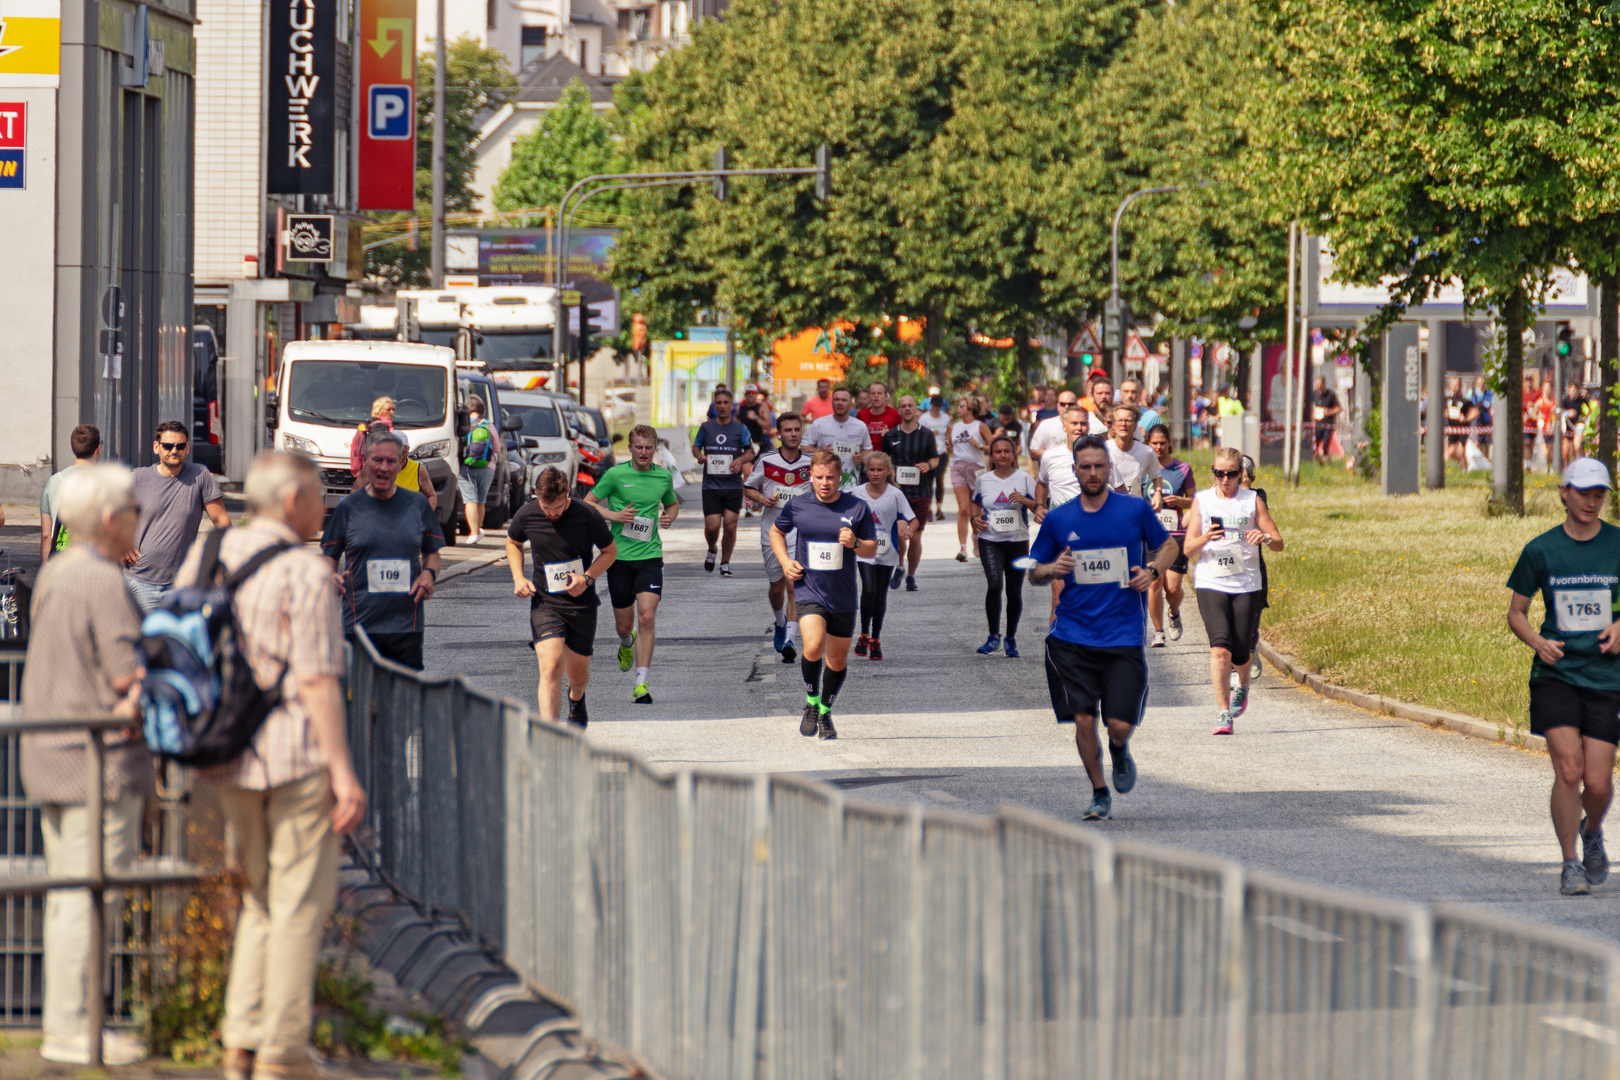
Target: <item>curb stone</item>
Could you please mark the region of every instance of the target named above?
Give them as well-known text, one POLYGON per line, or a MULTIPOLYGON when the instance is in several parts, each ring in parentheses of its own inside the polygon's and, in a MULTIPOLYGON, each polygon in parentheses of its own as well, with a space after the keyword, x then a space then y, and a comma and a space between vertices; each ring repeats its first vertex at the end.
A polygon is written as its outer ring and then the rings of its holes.
POLYGON ((1371 712, 1389 715, 1487 742, 1546 753, 1545 740, 1520 726, 1510 727, 1505 724, 1428 707, 1341 687, 1325 681, 1321 676, 1305 667, 1297 658, 1279 651, 1263 638, 1259 645, 1259 652, 1265 661, 1285 676, 1325 697, 1347 703, 1371 712))

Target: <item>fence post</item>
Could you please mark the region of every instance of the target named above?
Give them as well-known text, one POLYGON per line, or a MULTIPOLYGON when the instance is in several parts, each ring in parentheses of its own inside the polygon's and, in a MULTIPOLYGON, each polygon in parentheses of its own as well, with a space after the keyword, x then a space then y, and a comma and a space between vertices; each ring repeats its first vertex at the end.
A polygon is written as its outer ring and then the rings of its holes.
POLYGON ((106 939, 104 922, 105 876, 104 849, 104 739, 101 730, 93 728, 88 732, 87 747, 86 809, 89 819, 87 866, 91 883, 88 928, 89 951, 86 968, 86 1010, 89 1029, 89 1067, 98 1069, 103 1065, 104 984, 106 939))
POLYGON ((741 915, 738 990, 733 1023, 737 1034, 732 1075, 739 1078, 752 1077, 756 1071, 756 1053, 759 1031, 759 1007, 762 990, 760 960, 763 949, 764 923, 768 884, 767 865, 770 858, 770 778, 768 774, 758 774, 753 778, 751 806, 751 848, 741 915))
POLYGON ((1438 1002, 1438 973, 1436 969, 1434 920, 1430 912, 1425 909, 1413 912, 1408 922, 1408 961, 1414 977, 1414 1011, 1412 1037, 1412 1080, 1428 1080, 1432 1073, 1437 1024, 1438 1002))
POLYGON ((1006 965, 1006 826, 1003 818, 992 831, 992 850, 989 869, 985 882, 983 933, 985 1016, 982 1074, 987 1080, 1000 1080, 1007 1072, 1007 1006, 1008 984, 1006 965))
POLYGON ((595 1009, 593 973, 596 935, 591 862, 594 831, 594 806, 596 779, 596 764, 587 746, 579 738, 569 741, 570 778, 573 783, 575 835, 572 846, 573 864, 573 918, 571 947, 573 951, 571 999, 584 1020, 586 1011, 595 1009))
POLYGON ((1227 1019, 1225 1080, 1242 1080, 1246 1075, 1247 1060, 1246 1045, 1248 1010, 1248 964, 1246 934, 1246 889, 1242 867, 1230 863, 1221 872, 1223 934, 1227 954, 1224 959, 1227 1019))
POLYGON ((1094 967, 1096 985, 1085 988, 1096 1009, 1096 1075, 1107 1080, 1115 1075, 1114 1049, 1117 1030, 1118 944, 1119 939, 1117 854, 1111 843, 1100 839, 1088 846, 1093 882, 1096 957, 1094 967))
POLYGON ((693 777, 690 769, 682 769, 675 776, 678 838, 677 861, 677 896, 678 944, 677 955, 678 985, 682 991, 675 1002, 678 1039, 679 1069, 680 1075, 689 1075, 693 1067, 694 1048, 691 1025, 692 1010, 686 1008, 686 991, 691 985, 694 926, 693 898, 694 892, 694 826, 693 777))
POLYGON ((908 988, 906 1006, 907 1071, 912 1080, 925 1080, 925 1061, 923 1043, 923 1017, 927 1004, 923 927, 928 915, 925 893, 925 828, 922 804, 914 802, 906 807, 906 824, 908 867, 910 886, 907 925, 907 974, 908 988))

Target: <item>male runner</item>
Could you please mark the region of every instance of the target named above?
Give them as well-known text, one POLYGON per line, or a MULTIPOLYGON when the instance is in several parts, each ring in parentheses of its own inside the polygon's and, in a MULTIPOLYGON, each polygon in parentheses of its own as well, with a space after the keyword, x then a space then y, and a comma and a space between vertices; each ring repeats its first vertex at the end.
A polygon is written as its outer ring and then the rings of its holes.
MULTIPOLYGON (((1074 459, 1071 451, 1058 450, 1042 455, 1037 475, 1035 523, 1039 526, 1043 521, 1049 507, 1056 507, 1079 497, 1081 484, 1074 471, 1074 459)), ((1086 433, 1089 414, 1077 404, 1069 404, 1059 416, 1063 432, 1063 446, 1072 446, 1076 440, 1086 433)), ((1055 619, 1063 583, 1060 579, 1051 582, 1051 604, 1049 612, 1049 623, 1055 619)))
POLYGON ((717 540, 721 545, 720 570, 722 577, 733 576, 728 563, 735 545, 738 516, 742 509, 743 479, 754 456, 750 436, 746 427, 733 417, 733 398, 729 391, 722 388, 715 392, 713 408, 716 416, 700 425, 693 442, 694 456, 703 467, 702 500, 708 550, 704 564, 705 572, 711 572, 715 569, 717 540))
POLYGON ((928 410, 919 415, 919 423, 933 434, 938 464, 932 472, 930 487, 936 505, 935 520, 944 521, 944 495, 947 484, 949 439, 949 431, 953 421, 949 411, 945 409, 945 400, 939 393, 930 395, 928 410))
POLYGON ((832 740, 837 737, 830 710, 844 681, 857 608, 856 556, 873 557, 877 546, 874 519, 866 503, 841 487, 843 462, 831 450, 818 450, 811 458, 812 496, 790 499, 769 532, 774 553, 789 579, 802 583, 798 589, 798 611, 803 648, 801 665, 806 686, 806 704, 799 728, 802 735, 832 740), (786 535, 797 530, 794 558, 786 549, 786 535))
POLYGON ((1132 378, 1126 378, 1120 383, 1118 404, 1133 405, 1139 409, 1138 422, 1134 438, 1140 443, 1146 443, 1146 432, 1161 421, 1159 413, 1150 407, 1138 381, 1132 378))
POLYGON ((831 396, 832 390, 832 384, 829 379, 823 378, 817 381, 816 388, 816 395, 807 399, 801 413, 805 423, 809 423, 820 417, 832 414, 831 396))
POLYGON ((1114 388, 1111 380, 1104 376, 1099 375, 1092 378, 1089 397, 1079 403, 1091 413, 1088 421, 1090 433, 1107 436, 1111 428, 1114 400, 1114 388))
POLYGON ((745 496, 762 507, 761 542, 763 561, 769 584, 768 597, 774 620, 774 647, 785 663, 792 663, 796 656, 792 642, 797 618, 794 589, 774 551, 770 538, 773 525, 788 499, 810 492, 810 457, 802 451, 803 421, 797 413, 780 414, 776 422, 781 447, 763 453, 756 459, 751 473, 745 482, 745 496))
POLYGON ((1313 455, 1318 465, 1326 464, 1330 444, 1342 409, 1337 396, 1327 385, 1326 377, 1319 375, 1315 377, 1311 397, 1313 427, 1313 455))
POLYGON ((1550 809, 1563 860, 1560 885, 1563 895, 1584 895, 1607 878, 1608 866, 1601 826, 1612 797, 1613 773, 1620 727, 1620 622, 1615 621, 1620 567, 1620 530, 1599 518, 1612 484, 1607 469, 1594 458, 1572 460, 1562 475, 1560 494, 1566 509, 1565 522, 1528 542, 1507 581, 1511 594, 1507 618, 1510 630, 1534 651, 1529 684, 1530 730, 1544 737, 1555 773, 1550 809), (1538 633, 1526 616, 1532 597, 1539 593, 1546 611, 1538 633), (1582 858, 1574 855, 1577 831, 1582 838, 1582 858))
POLYGON ((679 501, 670 471, 653 463, 657 450, 657 433, 648 425, 638 425, 631 430, 628 441, 631 459, 608 470, 584 499, 608 520, 619 558, 606 570, 609 592, 619 641, 618 664, 621 671, 634 670, 633 702, 640 704, 653 704, 649 688, 651 660, 656 641, 655 620, 662 593, 663 565, 660 529, 668 529, 679 514, 679 501))
POLYGON ((1192 467, 1172 455, 1168 428, 1161 422, 1149 430, 1148 444, 1160 463, 1160 477, 1154 492, 1154 507, 1161 524, 1169 531, 1177 549, 1177 555, 1162 579, 1155 580, 1149 590, 1149 611, 1154 627, 1152 647, 1165 647, 1164 603, 1169 600, 1169 640, 1180 641, 1183 631, 1180 609, 1184 595, 1183 582, 1188 570, 1188 561, 1180 549, 1187 533, 1180 514, 1192 506, 1197 489, 1192 467))
POLYGON ((888 388, 885 383, 876 382, 867 387, 868 405, 857 413, 857 419, 867 426, 873 448, 880 446, 884 435, 890 430, 899 426, 903 418, 901 412, 891 405, 888 388))
MULTIPOLYGON (((915 517, 909 539, 901 539, 899 549, 901 564, 905 569, 905 587, 907 591, 918 591, 915 576, 922 554, 922 532, 931 515, 930 496, 934 474, 940 466, 940 457, 933 432, 921 424, 921 413, 914 397, 906 395, 899 399, 900 424, 882 435, 881 449, 890 456, 895 472, 894 481, 908 501, 915 517)), ((897 569, 890 588, 900 588, 900 575, 897 569)))
POLYGON ((1095 717, 1099 706, 1108 731, 1115 791, 1123 795, 1133 789, 1137 773, 1127 743, 1142 719, 1147 693, 1147 671, 1142 636, 1146 589, 1172 562, 1177 550, 1147 502, 1112 492, 1108 482, 1110 463, 1107 449, 1100 436, 1081 437, 1074 451, 1076 473, 1081 483, 1081 497, 1049 511, 1030 554, 1038 564, 1030 573, 1032 583, 1064 580, 1057 618, 1046 641, 1046 668, 1050 697, 1059 722, 1075 720, 1077 748, 1094 793, 1083 818, 1096 821, 1110 816, 1111 798, 1102 769, 1095 717))
POLYGON ((557 723, 563 676, 568 678, 569 723, 584 729, 588 722, 585 700, 599 601, 594 584, 609 568, 618 554, 612 533, 598 510, 570 498, 567 476, 554 466, 545 468, 536 481, 536 497, 515 513, 508 528, 506 551, 515 596, 531 598, 531 632, 539 670, 537 696, 541 720, 557 723), (534 580, 524 579, 523 544, 527 541, 532 549, 534 580))
POLYGON ((862 421, 850 415, 853 400, 848 388, 840 387, 831 393, 832 414, 813 421, 809 426, 802 444, 809 451, 826 449, 836 453, 842 462, 842 487, 847 491, 854 487, 859 467, 867 452, 874 448, 869 428, 862 421))
POLYGON ((1077 398, 1073 391, 1065 389, 1058 394, 1057 416, 1041 421, 1031 432, 1028 446, 1032 471, 1038 476, 1039 463, 1045 451, 1061 443, 1065 448, 1063 458, 1068 456, 1067 448, 1073 437, 1065 436, 1065 428, 1062 418, 1070 407, 1077 405, 1077 398))
POLYGON ((1110 483, 1117 491, 1145 498, 1159 478, 1160 468, 1157 456, 1146 446, 1135 438, 1139 414, 1137 406, 1120 404, 1112 407, 1108 451, 1113 467, 1110 483))

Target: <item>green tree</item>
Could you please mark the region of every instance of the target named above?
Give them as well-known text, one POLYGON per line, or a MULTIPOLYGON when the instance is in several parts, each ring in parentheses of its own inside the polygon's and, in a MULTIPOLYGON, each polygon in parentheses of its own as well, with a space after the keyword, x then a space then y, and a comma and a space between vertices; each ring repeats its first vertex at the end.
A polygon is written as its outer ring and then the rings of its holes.
MULTIPOLYGON (((511 161, 499 177, 492 194, 495 205, 500 210, 556 209, 569 188, 585 176, 629 171, 629 163, 622 150, 612 120, 594 108, 587 88, 577 79, 564 90, 556 107, 546 112, 534 128, 513 140, 511 161)), ((605 213, 615 212, 628 203, 621 192, 609 192, 591 199, 584 213, 598 219, 605 213)))

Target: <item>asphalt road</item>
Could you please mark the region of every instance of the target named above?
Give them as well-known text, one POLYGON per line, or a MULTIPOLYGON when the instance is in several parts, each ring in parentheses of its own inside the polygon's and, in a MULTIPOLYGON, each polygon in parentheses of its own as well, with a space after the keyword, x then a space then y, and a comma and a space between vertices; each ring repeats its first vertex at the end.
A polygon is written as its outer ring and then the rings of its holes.
MULTIPOLYGON (((1076 821, 1091 794, 1072 741, 1074 727, 1054 722, 1040 658, 1049 591, 1026 586, 1021 659, 975 654, 985 635, 983 574, 977 562, 956 563, 954 513, 929 526, 917 593, 891 592, 882 663, 855 658, 835 711, 840 739, 824 743, 797 735, 803 688, 797 665, 783 665, 773 651, 756 519, 741 521, 733 579, 703 572, 701 517, 683 517, 666 537, 666 585, 652 674, 653 706, 632 704, 630 674, 618 672, 605 585, 589 702, 592 740, 663 766, 802 773, 836 782, 867 800, 924 802, 957 810, 990 811, 1008 802, 1076 821)), ((1133 743, 1141 777, 1132 794, 1114 797, 1114 818, 1097 826, 1114 835, 1214 853, 1294 877, 1371 894, 1431 902, 1459 900, 1620 939, 1620 872, 1588 898, 1562 898, 1557 891, 1558 853, 1546 808, 1551 773, 1545 756, 1467 739, 1324 699, 1267 670, 1233 739, 1209 735, 1215 715, 1204 634, 1189 597, 1182 642, 1150 652, 1148 715, 1133 743)), ((527 602, 514 596, 503 564, 448 580, 429 606, 427 652, 430 674, 466 673, 479 687, 532 701, 537 674, 528 641, 527 602)), ((682 489, 688 507, 696 511, 696 491, 682 489)))

